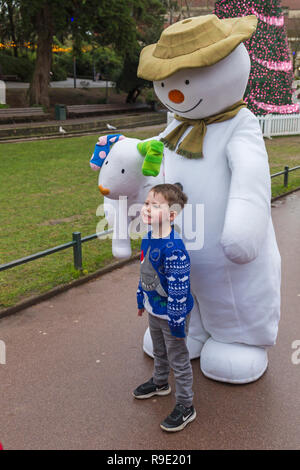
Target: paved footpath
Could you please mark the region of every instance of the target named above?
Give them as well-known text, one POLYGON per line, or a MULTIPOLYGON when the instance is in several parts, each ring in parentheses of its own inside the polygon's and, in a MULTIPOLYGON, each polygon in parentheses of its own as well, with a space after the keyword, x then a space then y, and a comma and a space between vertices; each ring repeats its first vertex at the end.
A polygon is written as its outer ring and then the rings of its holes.
MULTIPOLYGON (((131 392, 137 385, 151 376, 153 361, 142 352, 142 340, 147 321, 146 317, 137 317, 136 292, 139 264, 135 262, 57 296, 0 321, 0 339, 6 343, 6 365, 0 365, 0 439, 5 449, 151 449, 155 450, 214 449, 300 449, 300 362, 300 351, 292 348, 293 341, 300 339, 300 191, 273 203, 272 214, 282 259, 282 313, 277 344, 269 352, 269 366, 265 375, 255 383, 244 385, 233 385, 216 382, 204 377, 199 368, 199 359, 193 361, 195 400, 198 418, 181 433, 165 434, 159 427, 160 422, 174 407, 174 395, 139 401, 132 397, 131 392)), ((172 375, 170 382, 174 390, 174 380, 172 375)))

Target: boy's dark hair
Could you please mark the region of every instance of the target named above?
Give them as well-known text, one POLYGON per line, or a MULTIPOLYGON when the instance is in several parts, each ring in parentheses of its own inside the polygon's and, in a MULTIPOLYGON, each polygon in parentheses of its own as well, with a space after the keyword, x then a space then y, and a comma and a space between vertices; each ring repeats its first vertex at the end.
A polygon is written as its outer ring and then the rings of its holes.
POLYGON ((165 198, 171 208, 174 205, 179 205, 182 210, 188 199, 187 195, 183 191, 183 186, 179 182, 174 184, 168 184, 168 183, 156 185, 150 189, 155 194, 161 194, 165 198))

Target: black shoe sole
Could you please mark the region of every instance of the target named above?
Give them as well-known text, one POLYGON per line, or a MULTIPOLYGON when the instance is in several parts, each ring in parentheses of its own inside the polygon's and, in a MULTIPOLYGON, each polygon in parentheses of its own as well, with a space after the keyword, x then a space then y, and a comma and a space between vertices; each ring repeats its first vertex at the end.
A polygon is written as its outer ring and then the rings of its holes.
POLYGON ((185 421, 180 425, 176 427, 165 427, 162 422, 160 425, 161 429, 162 429, 167 432, 175 432, 183 430, 187 424, 193 421, 196 417, 196 410, 194 410, 194 413, 185 421))
POLYGON ((156 395, 161 396, 165 396, 170 394, 171 392, 171 388, 169 385, 168 389, 164 390, 160 390, 148 393, 148 394, 139 395, 135 395, 133 391, 133 396, 137 399, 147 399, 151 397, 156 395))

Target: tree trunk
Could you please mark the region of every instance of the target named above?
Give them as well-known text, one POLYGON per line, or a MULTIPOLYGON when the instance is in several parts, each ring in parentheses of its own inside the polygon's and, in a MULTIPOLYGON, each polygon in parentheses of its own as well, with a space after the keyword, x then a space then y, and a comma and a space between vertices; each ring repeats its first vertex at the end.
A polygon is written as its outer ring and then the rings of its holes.
POLYGON ((48 108, 50 103, 49 96, 49 84, 51 67, 52 55, 53 27, 50 8, 47 2, 38 13, 36 17, 37 21, 37 30, 38 34, 37 49, 37 55, 34 73, 29 90, 29 97, 30 105, 41 105, 48 108))
POLYGON ((10 25, 11 34, 12 40, 15 45, 13 49, 15 58, 16 57, 18 57, 18 53, 16 41, 15 29, 14 20, 13 18, 14 12, 13 10, 14 8, 10 0, 7 3, 8 13, 10 25))
POLYGON ((126 99, 126 103, 135 103, 137 98, 139 95, 141 91, 140 88, 136 87, 129 91, 126 99))

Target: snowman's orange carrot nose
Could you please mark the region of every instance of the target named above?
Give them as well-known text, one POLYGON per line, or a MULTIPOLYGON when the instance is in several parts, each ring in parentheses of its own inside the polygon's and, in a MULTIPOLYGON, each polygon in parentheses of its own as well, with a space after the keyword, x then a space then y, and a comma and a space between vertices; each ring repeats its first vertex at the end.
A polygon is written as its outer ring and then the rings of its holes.
POLYGON ((172 102, 177 103, 182 103, 184 101, 184 97, 183 93, 179 90, 175 89, 176 90, 171 90, 168 95, 169 98, 172 102))
POLYGON ((105 188, 101 185, 98 186, 101 193, 101 194, 106 195, 110 193, 110 190, 107 188, 105 188))

